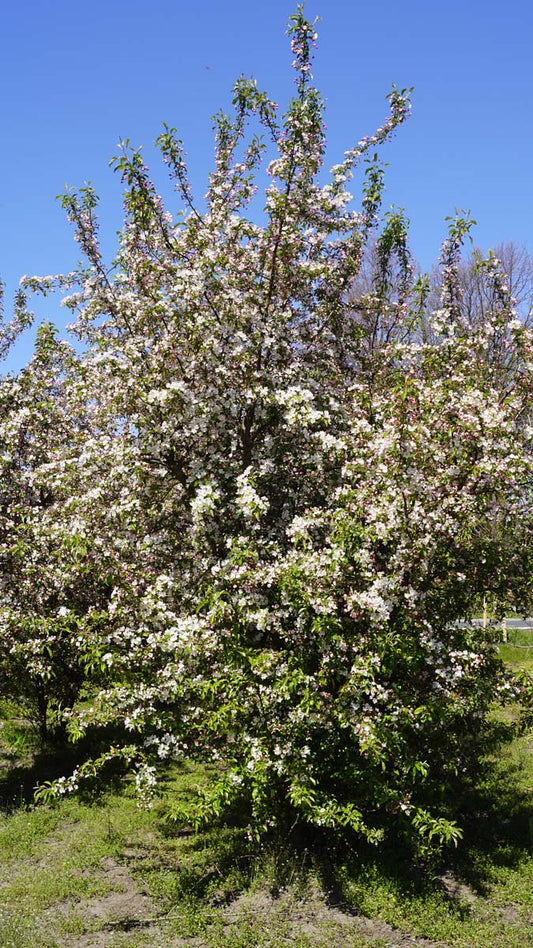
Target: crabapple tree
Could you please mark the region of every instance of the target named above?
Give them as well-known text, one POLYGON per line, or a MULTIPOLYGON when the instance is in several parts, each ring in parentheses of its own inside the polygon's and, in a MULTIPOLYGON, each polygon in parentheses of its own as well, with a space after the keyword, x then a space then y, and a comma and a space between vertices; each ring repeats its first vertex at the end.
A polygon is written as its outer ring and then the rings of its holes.
MULTIPOLYGON (((440 298, 431 313, 431 339, 419 331, 422 285, 415 280, 402 212, 381 213, 383 176, 378 152, 409 114, 408 92, 392 89, 389 116, 378 130, 348 150, 325 178, 323 104, 310 75, 315 28, 298 8, 289 25, 296 90, 283 115, 254 81, 241 77, 234 86, 233 113, 216 115, 216 159, 204 203, 196 204, 189 184, 182 143, 168 126, 157 140, 180 201, 173 215, 164 205, 140 153, 125 145, 114 163, 124 185, 125 221, 114 265, 108 268, 99 250, 96 197, 90 186, 63 198, 84 257, 67 303, 85 352, 71 367, 69 384, 87 408, 83 437, 64 436, 49 469, 64 497, 51 507, 62 536, 74 516, 92 557, 93 578, 80 599, 83 616, 98 616, 98 633, 85 629, 78 646, 105 677, 89 708, 67 714, 70 733, 79 737, 90 724, 122 724, 126 735, 99 762, 122 756, 135 769, 140 792, 149 797, 160 764, 172 757, 220 761, 219 776, 206 794, 174 816, 198 823, 239 802, 249 810, 251 833, 296 824, 349 830, 377 842, 393 825, 411 839, 453 841, 460 831, 446 811, 446 791, 469 765, 469 747, 498 688, 508 687, 493 648, 464 622, 481 592, 514 593, 527 609, 532 558, 527 463, 531 431, 523 421, 531 394, 532 338, 515 315, 498 265, 488 262, 493 304, 478 325, 462 320, 458 294, 461 246, 471 223, 453 219, 442 252, 440 298), (513 385, 503 386, 488 355, 498 332, 518 359, 513 385), (356 307, 351 293, 370 241, 377 247, 374 278, 356 307), (355 203, 347 182, 361 171, 361 199, 355 203), (265 175, 264 209, 256 214, 258 184, 265 175)), ((96 765, 93 761, 45 792, 73 789, 96 765)))

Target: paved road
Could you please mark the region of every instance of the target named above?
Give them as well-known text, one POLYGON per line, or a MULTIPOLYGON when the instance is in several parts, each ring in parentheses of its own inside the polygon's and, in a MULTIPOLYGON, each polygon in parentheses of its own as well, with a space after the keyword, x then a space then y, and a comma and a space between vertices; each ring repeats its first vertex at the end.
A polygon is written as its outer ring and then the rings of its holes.
POLYGON ((533 618, 528 618, 522 619, 506 619, 506 624, 508 629, 529 629, 533 630, 533 618))
MULTIPOLYGON (((528 617, 526 618, 507 618, 505 619, 507 629, 532 630, 533 632, 533 618, 528 617)), ((502 620, 500 619, 496 620, 488 619, 488 625, 497 626, 502 626, 502 620)), ((482 626, 483 624, 483 619, 479 618, 471 619, 473 625, 482 626)))

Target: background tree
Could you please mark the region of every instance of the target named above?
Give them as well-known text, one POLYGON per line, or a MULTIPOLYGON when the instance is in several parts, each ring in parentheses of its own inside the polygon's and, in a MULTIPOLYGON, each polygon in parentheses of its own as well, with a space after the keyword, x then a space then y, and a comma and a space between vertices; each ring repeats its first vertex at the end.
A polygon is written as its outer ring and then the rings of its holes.
MULTIPOLYGON (((484 323, 499 303, 499 296, 503 291, 513 302, 514 314, 526 327, 531 325, 533 301, 533 260, 526 247, 509 242, 499 244, 486 256, 477 246, 457 263, 457 280, 456 295, 459 317, 466 326, 477 327, 484 323)), ((494 338, 490 358, 496 368, 512 382, 513 375, 521 368, 514 362, 508 333, 501 328, 494 338)), ((430 314, 439 308, 443 285, 441 271, 436 266, 429 276, 426 298, 426 316, 423 324, 425 337, 432 334, 430 314)))
MULTIPOLYGON (((527 248, 511 242, 497 244, 492 251, 506 277, 506 283, 510 297, 515 300, 514 304, 517 314, 527 326, 531 323, 533 304, 533 260, 527 248)), ((462 293, 462 313, 472 326, 483 322, 494 309, 494 288, 487 276, 487 272, 483 265, 485 255, 477 246, 459 267, 459 276, 462 293)), ((434 270, 434 284, 438 287, 440 282, 434 270)))
POLYGON ((0 538, 1 589, 0 598, 0 679, 3 695, 12 698, 37 726, 43 742, 62 727, 61 711, 73 707, 84 681, 102 605, 110 596, 105 581, 105 553, 96 549, 76 511, 76 496, 83 492, 80 447, 90 435, 90 412, 78 372, 79 362, 70 345, 57 339, 54 328, 47 324, 38 329, 34 357, 18 375, 3 378, 0 387, 0 437, 1 453, 0 538))

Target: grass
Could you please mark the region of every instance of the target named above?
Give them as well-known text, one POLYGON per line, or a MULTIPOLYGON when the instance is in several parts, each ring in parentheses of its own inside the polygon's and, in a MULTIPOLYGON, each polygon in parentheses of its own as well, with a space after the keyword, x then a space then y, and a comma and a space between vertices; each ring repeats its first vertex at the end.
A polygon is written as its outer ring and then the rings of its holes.
MULTIPOLYGON (((237 827, 219 827, 195 835, 166 821, 163 801, 149 812, 138 809, 130 787, 115 788, 100 796, 65 798, 52 807, 31 805, 31 790, 39 778, 51 776, 60 765, 54 754, 40 755, 31 730, 4 708, 4 725, 0 730, 0 947, 5 948, 170 948, 186 945, 202 948, 312 948, 334 945, 343 948, 435 948, 526 948, 533 945, 533 735, 516 729, 512 711, 497 708, 491 727, 496 740, 475 786, 467 788, 460 802, 466 838, 446 864, 433 868, 412 865, 401 851, 364 852, 347 849, 289 849, 279 840, 262 849, 252 849, 237 827)), ((189 795, 196 785, 210 781, 210 769, 184 764, 168 775, 172 796, 189 795)))
POLYGON ((499 654, 503 661, 513 669, 513 671, 517 671, 521 669, 529 673, 533 673, 533 644, 529 647, 518 647, 514 644, 509 643, 507 644, 500 644, 498 647, 499 654))

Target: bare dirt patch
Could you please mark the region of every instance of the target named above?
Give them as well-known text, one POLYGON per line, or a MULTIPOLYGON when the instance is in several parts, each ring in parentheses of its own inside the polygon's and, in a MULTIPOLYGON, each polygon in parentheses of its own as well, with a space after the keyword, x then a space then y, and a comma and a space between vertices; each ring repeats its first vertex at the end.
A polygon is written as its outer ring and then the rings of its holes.
MULTIPOLYGON (((224 920, 223 928, 227 934, 238 929, 247 919, 259 924, 262 932, 271 931, 276 938, 276 944, 285 943, 289 946, 296 935, 304 935, 319 948, 333 945, 337 948, 364 948, 377 944, 391 948, 442 948, 441 944, 403 932, 382 920, 365 918, 340 906, 328 905, 318 894, 299 899, 289 891, 276 898, 266 891, 241 895, 220 911, 224 920)), ((103 863, 103 878, 114 889, 104 896, 94 897, 83 902, 63 907, 65 913, 75 909, 75 914, 91 931, 62 937, 61 942, 62 948, 111 948, 116 945, 125 946, 129 943, 128 934, 155 948, 180 948, 185 945, 196 948, 207 948, 207 943, 201 936, 184 939, 171 935, 165 936, 165 916, 159 915, 156 907, 149 896, 132 876, 127 867, 107 857, 103 863)))
POLYGON ((74 904, 64 904, 61 908, 61 915, 70 914, 74 910, 77 917, 86 924, 87 928, 98 928, 99 930, 76 935, 63 936, 62 943, 66 948, 105 948, 112 943, 117 932, 140 930, 147 936, 151 935, 156 936, 158 932, 157 920, 157 911, 150 897, 136 882, 126 867, 108 857, 102 862, 102 879, 112 890, 105 895, 95 897, 74 904))
POLYGON ((472 889, 458 878, 451 871, 447 871, 439 875, 438 879, 448 897, 453 900, 472 905, 476 902, 476 896, 472 889))
POLYGON ((275 899, 267 894, 257 893, 252 896, 244 895, 234 901, 226 910, 227 924, 234 924, 244 917, 250 916, 263 919, 266 927, 274 927, 276 922, 284 922, 293 934, 303 934, 318 946, 335 945, 335 948, 349 948, 370 946, 377 942, 388 948, 443 948, 441 944, 400 931, 381 919, 368 919, 342 907, 329 905, 318 897, 304 899, 298 902, 293 897, 275 899))

